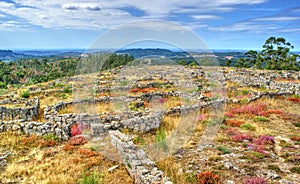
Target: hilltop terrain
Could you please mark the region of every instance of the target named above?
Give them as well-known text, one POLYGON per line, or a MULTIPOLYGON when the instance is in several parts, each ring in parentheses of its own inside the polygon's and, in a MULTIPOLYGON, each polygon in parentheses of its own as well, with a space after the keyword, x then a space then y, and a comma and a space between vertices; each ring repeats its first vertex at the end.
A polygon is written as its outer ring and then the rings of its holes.
POLYGON ((258 181, 262 183, 299 183, 300 167, 299 156, 300 126, 300 77, 299 72, 276 71, 231 68, 170 65, 157 65, 143 62, 141 64, 122 66, 91 74, 84 74, 60 78, 27 86, 4 89, 1 96, 1 109, 0 138, 1 167, 0 182, 5 183, 105 183, 173 183, 202 183, 207 180, 213 183, 243 183, 258 181), (94 88, 89 87, 93 83, 94 88))

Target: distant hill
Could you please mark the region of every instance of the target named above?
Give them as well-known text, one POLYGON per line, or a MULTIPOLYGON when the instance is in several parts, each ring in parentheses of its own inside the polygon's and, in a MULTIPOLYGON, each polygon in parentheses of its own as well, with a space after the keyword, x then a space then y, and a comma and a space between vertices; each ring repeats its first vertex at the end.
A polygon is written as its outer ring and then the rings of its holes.
POLYGON ((14 61, 19 59, 23 59, 32 57, 32 56, 20 53, 16 53, 11 50, 0 50, 0 60, 3 61, 14 61))
POLYGON ((128 54, 134 57, 134 58, 138 58, 148 56, 162 56, 170 58, 173 57, 184 57, 188 55, 188 53, 186 52, 174 52, 170 50, 164 49, 152 49, 148 48, 150 49, 132 49, 120 50, 116 51, 116 53, 127 54, 128 54))
POLYGON ((20 50, 16 51, 8 50, 0 50, 0 60, 3 61, 7 62, 10 61, 16 61, 22 59, 41 58, 46 58, 44 57, 51 58, 63 58, 78 57, 85 51, 83 50, 20 50))

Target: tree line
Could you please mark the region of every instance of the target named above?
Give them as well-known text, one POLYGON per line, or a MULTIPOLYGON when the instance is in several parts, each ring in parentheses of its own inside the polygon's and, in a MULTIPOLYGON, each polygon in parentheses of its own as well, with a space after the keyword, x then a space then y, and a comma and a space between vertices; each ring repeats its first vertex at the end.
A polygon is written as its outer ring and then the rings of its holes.
MULTIPOLYGON (((243 67, 250 68, 250 67, 259 69, 282 70, 295 70, 299 71, 300 69, 299 55, 291 52, 294 47, 290 42, 287 42, 284 38, 280 37, 279 38, 273 37, 269 37, 265 42, 263 46, 261 51, 250 50, 245 53, 245 57, 238 59, 234 64, 234 66, 239 67, 243 67)), ((232 64, 230 60, 226 60, 226 66, 231 66, 232 64)))
MULTIPOLYGON (((73 58, 52 60, 45 58, 39 59, 33 59, 21 60, 14 62, 4 62, 0 61, 0 89, 4 89, 10 86, 30 85, 53 80, 59 78, 66 77, 70 77, 75 75, 79 73, 87 73, 91 72, 87 70, 83 72, 80 71, 80 64, 82 64, 85 58, 73 58)), ((126 54, 125 55, 115 54, 110 54, 105 56, 105 61, 98 59, 93 63, 87 62, 88 65, 93 65, 98 66, 99 70, 102 66, 102 69, 110 69, 122 65, 126 64, 134 59, 133 57, 126 54)))

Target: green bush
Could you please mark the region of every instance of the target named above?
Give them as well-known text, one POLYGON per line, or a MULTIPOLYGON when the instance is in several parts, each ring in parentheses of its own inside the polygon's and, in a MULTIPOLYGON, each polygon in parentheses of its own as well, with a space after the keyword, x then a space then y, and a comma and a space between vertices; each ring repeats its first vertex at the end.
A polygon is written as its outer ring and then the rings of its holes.
POLYGON ((60 142, 61 140, 59 137, 51 133, 44 135, 43 138, 44 140, 53 141, 60 142))
POLYGON ((300 174, 300 167, 293 167, 292 166, 291 171, 295 173, 300 174))
POLYGON ((268 120, 266 117, 262 116, 256 116, 254 119, 255 122, 267 122, 268 120))
POLYGON ((293 125, 300 128, 300 123, 296 122, 294 122, 293 125))
POLYGON ((21 92, 20 96, 23 98, 29 98, 30 96, 30 92, 28 90, 26 91, 21 92))
POLYGON ((231 152, 231 150, 227 147, 223 146, 219 146, 216 148, 224 154, 230 154, 231 152))
POLYGON ((261 159, 265 158, 265 155, 259 152, 254 151, 250 153, 252 154, 251 155, 259 159, 261 159))
POLYGON ((243 124, 239 127, 244 130, 249 130, 254 131, 255 130, 255 126, 254 128, 251 124, 248 123, 244 123, 246 124, 243 124))
POLYGON ((81 178, 79 183, 82 184, 98 184, 99 182, 102 183, 104 183, 100 181, 100 177, 99 174, 95 173, 87 174, 85 170, 83 177, 81 178))
POLYGON ((72 93, 72 85, 68 85, 64 87, 63 90, 64 93, 72 93))

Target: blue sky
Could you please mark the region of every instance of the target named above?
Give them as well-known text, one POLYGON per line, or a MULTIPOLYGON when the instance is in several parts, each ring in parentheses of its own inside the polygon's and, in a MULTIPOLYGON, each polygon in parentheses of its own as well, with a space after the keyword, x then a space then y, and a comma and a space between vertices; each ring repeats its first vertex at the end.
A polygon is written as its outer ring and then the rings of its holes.
MULTIPOLYGON (((188 0, 175 0, 171 1, 155 0, 133 0, 129 1, 121 0, 63 0, 0 0, 0 49, 46 49, 79 48, 87 49, 96 38, 112 29, 125 24, 137 21, 157 20, 170 21, 194 32, 207 44, 210 49, 260 49, 266 39, 271 36, 284 37, 295 46, 295 50, 300 51, 300 0, 294 0, 188 0)), ((142 29, 153 30, 153 35, 160 31, 172 31, 172 26, 164 30, 157 30, 157 26, 147 26, 142 29)), ((137 29, 141 29, 140 23, 136 23, 137 29)), ((120 31, 123 37, 129 37, 132 35, 126 35, 120 31)))

